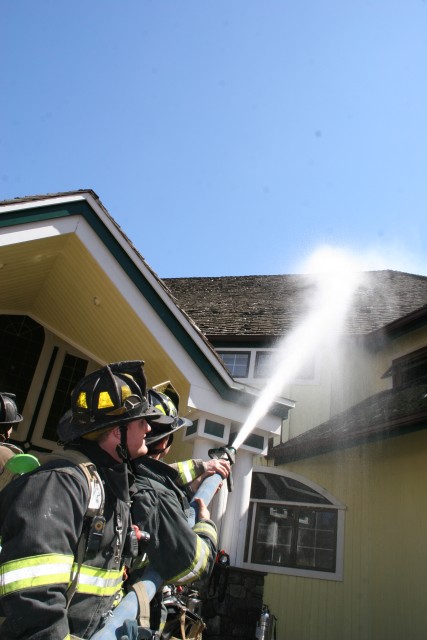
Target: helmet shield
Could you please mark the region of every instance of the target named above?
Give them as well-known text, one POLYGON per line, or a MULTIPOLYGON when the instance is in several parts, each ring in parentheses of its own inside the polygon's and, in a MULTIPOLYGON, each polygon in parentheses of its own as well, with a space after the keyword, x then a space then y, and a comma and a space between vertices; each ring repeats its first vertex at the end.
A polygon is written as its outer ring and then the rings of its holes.
POLYGON ((142 361, 131 361, 111 364, 88 375, 79 382, 73 391, 71 397, 71 410, 64 415, 58 424, 57 431, 59 439, 65 443, 106 428, 122 425, 139 418, 143 418, 150 422, 159 419, 163 420, 166 416, 151 406, 137 381, 143 386, 146 384, 142 361))

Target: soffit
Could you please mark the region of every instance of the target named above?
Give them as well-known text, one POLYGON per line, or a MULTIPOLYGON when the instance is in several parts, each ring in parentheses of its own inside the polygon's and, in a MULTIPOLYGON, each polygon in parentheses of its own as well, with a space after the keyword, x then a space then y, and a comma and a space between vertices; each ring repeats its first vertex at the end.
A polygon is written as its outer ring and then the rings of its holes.
POLYGON ((107 276, 101 266, 88 251, 75 234, 41 239, 0 247, 0 301, 3 312, 28 314, 58 335, 101 363, 129 359, 143 359, 146 363, 146 370, 150 385, 172 378, 185 397, 188 392, 188 383, 148 328, 107 276))

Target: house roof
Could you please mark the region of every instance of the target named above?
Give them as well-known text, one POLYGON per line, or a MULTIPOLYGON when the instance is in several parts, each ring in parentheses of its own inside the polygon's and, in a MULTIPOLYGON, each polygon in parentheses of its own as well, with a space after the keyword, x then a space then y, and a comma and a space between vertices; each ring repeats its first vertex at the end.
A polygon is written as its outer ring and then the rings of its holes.
POLYGON ((371 396, 314 428, 284 443, 278 445, 269 452, 269 457, 273 458, 276 464, 281 464, 380 439, 427 428, 427 385, 426 382, 409 387, 386 390, 371 396))
MULTIPOLYGON (((308 305, 317 284, 310 275, 268 275, 264 276, 242 276, 175 278, 164 279, 165 284, 203 333, 212 340, 242 337, 253 338, 261 337, 273 339, 280 337, 295 326, 307 313, 308 305)), ((363 272, 361 283, 356 291, 345 322, 344 333, 352 335, 364 335, 382 328, 392 322, 415 311, 427 304, 427 277, 391 270, 363 272)))

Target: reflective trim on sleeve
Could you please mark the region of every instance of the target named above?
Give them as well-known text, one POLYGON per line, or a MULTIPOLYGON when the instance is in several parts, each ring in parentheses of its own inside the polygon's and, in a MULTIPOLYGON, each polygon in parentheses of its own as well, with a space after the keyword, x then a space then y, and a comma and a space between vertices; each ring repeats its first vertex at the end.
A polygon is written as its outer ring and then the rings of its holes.
POLYGON ((212 541, 215 546, 217 546, 217 533, 216 526, 212 522, 204 521, 203 520, 196 523, 193 528, 193 531, 199 535, 203 535, 207 537, 212 541))
MULTIPOLYGON (((115 594, 121 587, 123 580, 123 572, 116 570, 108 570, 82 565, 80 571, 79 579, 77 588, 77 592, 80 593, 102 596, 110 596, 115 594)), ((78 568, 75 565, 74 569, 78 568)))
MULTIPOLYGON (((61 584, 69 585, 78 568, 72 555, 46 554, 38 556, 24 558, 8 562, 0 566, 0 596, 22 590, 26 590, 37 587, 61 584)), ((80 570, 77 588, 76 592, 101 596, 110 596, 115 594, 122 585, 123 577, 123 572, 118 570, 108 570, 82 565, 80 570)))
POLYGON ((72 555, 50 554, 44 554, 37 556, 29 557, 7 562, 0 566, 0 595, 5 595, 19 590, 48 585, 63 583, 68 584, 74 559, 72 555))
POLYGON ((176 469, 179 475, 182 484, 184 485, 189 483, 196 477, 195 472, 195 466, 192 460, 185 461, 176 463, 176 469))
POLYGON ((182 584, 193 581, 202 577, 210 557, 210 549, 207 543, 201 538, 197 536, 196 552, 191 565, 184 570, 184 571, 167 580, 174 583, 182 584))

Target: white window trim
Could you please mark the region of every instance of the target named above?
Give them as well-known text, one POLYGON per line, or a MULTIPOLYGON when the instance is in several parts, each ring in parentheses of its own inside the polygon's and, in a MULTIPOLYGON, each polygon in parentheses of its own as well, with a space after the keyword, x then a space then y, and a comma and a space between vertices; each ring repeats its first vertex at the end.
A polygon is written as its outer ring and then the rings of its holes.
MULTIPOLYGON (((242 557, 242 567, 258 571, 263 571, 268 573, 320 579, 336 581, 343 581, 344 536, 345 516, 346 506, 338 500, 324 488, 303 476, 294 473, 289 471, 285 471, 266 466, 255 466, 252 473, 266 473, 288 477, 302 483, 311 488, 327 499, 332 504, 328 505, 320 505, 317 503, 307 503, 285 502, 277 504, 286 504, 290 506, 299 506, 321 508, 331 508, 337 510, 337 533, 336 556, 336 565, 335 572, 329 572, 268 565, 249 562, 245 562, 242 557)), ((251 550, 253 543, 255 518, 253 518, 251 528, 249 546, 251 550)), ((248 525, 249 509, 246 512, 244 525, 245 537, 248 525)), ((271 500, 250 500, 250 502, 265 503, 271 504, 271 500)))
MULTIPOLYGON (((260 347, 255 348, 247 347, 222 347, 215 350, 218 352, 226 352, 237 353, 242 352, 250 354, 249 361, 248 374, 248 378, 233 378, 239 382, 255 382, 258 384, 264 384, 268 378, 262 377, 255 377, 255 372, 256 356, 258 352, 269 352, 274 353, 278 351, 276 348, 260 347)), ((296 385, 311 386, 320 384, 319 358, 315 356, 314 369, 314 374, 312 378, 300 378, 296 377, 289 382, 290 385, 296 385)))

